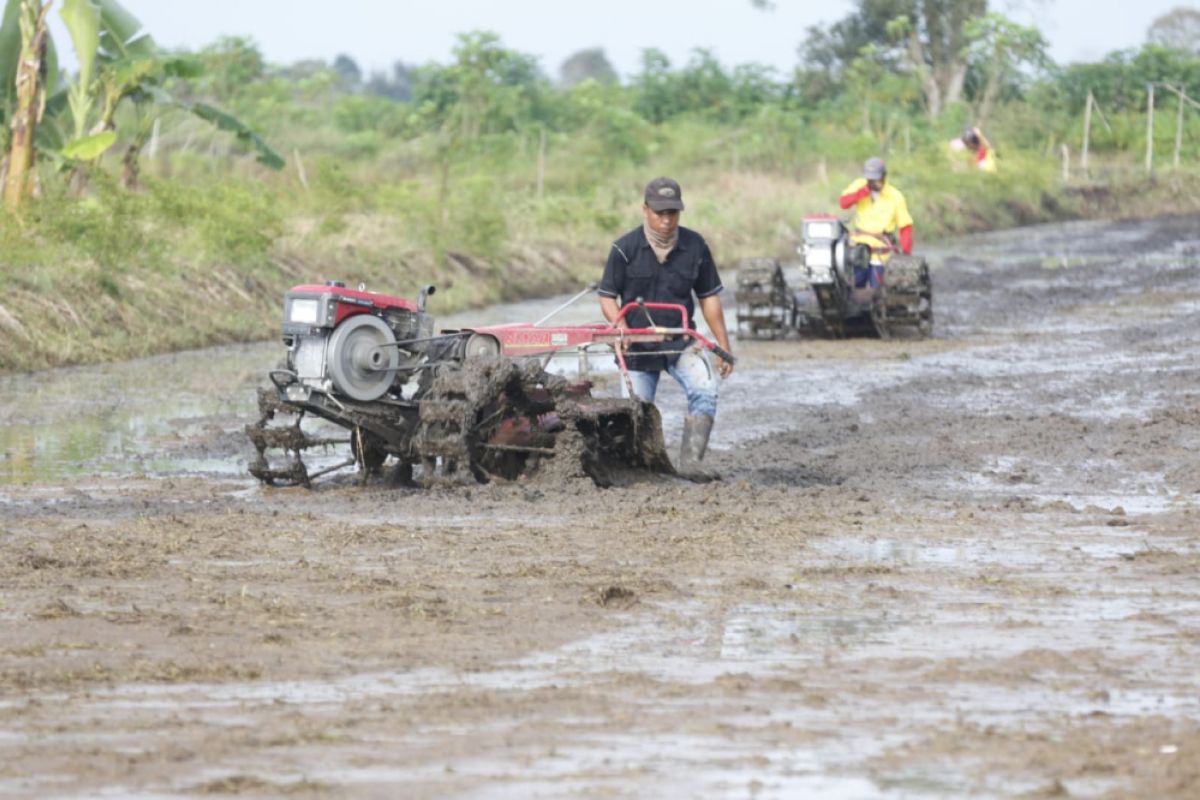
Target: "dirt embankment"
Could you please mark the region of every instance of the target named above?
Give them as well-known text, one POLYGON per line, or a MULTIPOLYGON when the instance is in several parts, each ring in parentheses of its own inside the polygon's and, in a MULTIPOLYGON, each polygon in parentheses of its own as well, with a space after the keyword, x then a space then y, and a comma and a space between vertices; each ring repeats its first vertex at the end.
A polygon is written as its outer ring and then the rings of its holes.
MULTIPOLYGON (((371 225, 350 226, 345 241, 318 260, 305 253, 300 235, 279 244, 265 264, 178 264, 133 271, 74 265, 55 275, 51 268, 35 280, 13 280, 0 301, 0 334, 10 346, 0 348, 0 374, 82 364, 101 363, 226 343, 273 339, 283 291, 294 284, 336 279, 391 294, 414 295, 419 287, 433 283, 441 289, 435 305, 440 314, 528 297, 544 297, 576 289, 598 278, 605 238, 591 241, 523 240, 512 241, 502 256, 487 259, 451 250, 439 262, 426 250, 392 254, 375 252, 373 238, 386 221, 375 219, 371 225)), ((1155 179, 1074 185, 1030 194, 952 192, 929 196, 913 190, 910 198, 922 236, 995 230, 999 228, 1072 219, 1149 216, 1200 209, 1200 196, 1191 177, 1167 175, 1155 179)), ((749 230, 724 231, 720 220, 704 229, 713 241, 728 241, 731 250, 778 238, 779 229, 794 229, 795 220, 772 220, 758 216, 749 230)), ((747 255, 773 255, 756 251, 717 253, 723 264, 730 265, 747 255)), ((826 195, 809 186, 785 184, 784 189, 826 195)), ((19 265, 5 265, 2 270, 19 270, 19 265)))
POLYGON ((374 291, 415 297, 419 288, 432 283, 440 288, 437 305, 440 312, 568 291, 594 279, 592 263, 563 245, 531 245, 514 248, 500 264, 450 252, 439 266, 426 255, 367 265, 355 259, 352 247, 335 263, 315 263, 299 253, 279 251, 266 266, 213 265, 202 269, 183 268, 166 274, 123 273, 113 276, 98 268, 73 271, 51 287, 31 288, 12 286, 0 300, 0 334, 9 345, 0 350, 0 374, 83 364, 102 363, 225 343, 260 341, 276 337, 283 293, 293 285, 339 279, 351 287, 363 283, 374 291))

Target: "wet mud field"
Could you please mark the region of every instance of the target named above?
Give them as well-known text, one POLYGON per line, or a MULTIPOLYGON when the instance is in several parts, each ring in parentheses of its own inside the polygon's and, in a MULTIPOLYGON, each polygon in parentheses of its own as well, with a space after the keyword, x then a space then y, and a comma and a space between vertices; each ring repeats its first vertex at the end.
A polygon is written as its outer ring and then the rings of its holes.
MULTIPOLYGON (((335 479, 314 489, 264 489, 244 475, 255 384, 280 356, 275 345, 229 348, 119 365, 0 379, 0 792, 3 797, 269 797, 1200 798, 1200 324, 1200 217, 1032 228, 943 244, 928 253, 935 272, 936 339, 925 342, 739 342, 740 367, 725 385, 710 458, 725 479, 705 486, 662 477, 607 491, 577 480, 421 490, 335 479)), ((665 383, 662 404, 669 445, 678 442, 683 398, 665 383)), ((495 314, 541 315, 526 307, 495 314)))

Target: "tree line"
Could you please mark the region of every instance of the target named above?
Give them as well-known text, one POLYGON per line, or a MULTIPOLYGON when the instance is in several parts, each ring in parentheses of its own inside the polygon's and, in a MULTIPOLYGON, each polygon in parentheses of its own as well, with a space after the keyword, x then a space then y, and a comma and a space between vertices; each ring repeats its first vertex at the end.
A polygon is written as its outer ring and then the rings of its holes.
MULTIPOLYGON (((46 172, 78 186, 106 155, 119 153, 126 185, 137 185, 139 155, 162 124, 188 116, 234 136, 244 150, 268 166, 283 166, 276 146, 301 129, 330 128, 345 136, 436 140, 443 155, 492 135, 585 132, 610 159, 644 158, 647 130, 684 117, 721 126, 787 119, 791 125, 836 124, 877 137, 895 136, 898 118, 920 131, 943 132, 965 117, 985 126, 1000 107, 1017 105, 1035 110, 1042 126, 1065 126, 1083 110, 1089 93, 1103 113, 1135 112, 1144 105, 1146 84, 1168 84, 1193 97, 1200 97, 1200 11, 1178 8, 1153 23, 1141 48, 1114 52, 1096 63, 1054 64, 1042 33, 992 10, 986 0, 858 0, 845 19, 798 33, 798 63, 791 75, 757 64, 726 66, 709 50, 697 48, 683 64, 674 64, 662 50, 646 49, 636 72, 622 81, 601 48, 583 49, 566 60, 552 79, 533 56, 510 49, 492 32, 461 33, 448 62, 417 65, 397 61, 390 71, 365 74, 351 56, 271 66, 249 38, 227 37, 195 52, 165 52, 116 0, 63 0, 60 7, 80 69, 72 76, 58 71, 56 44, 44 24, 54 0, 6 0, 0 34, 0 90, 5 198, 12 210, 46 172)), ((1048 132, 1039 130, 1025 132, 1030 144, 1048 132)))

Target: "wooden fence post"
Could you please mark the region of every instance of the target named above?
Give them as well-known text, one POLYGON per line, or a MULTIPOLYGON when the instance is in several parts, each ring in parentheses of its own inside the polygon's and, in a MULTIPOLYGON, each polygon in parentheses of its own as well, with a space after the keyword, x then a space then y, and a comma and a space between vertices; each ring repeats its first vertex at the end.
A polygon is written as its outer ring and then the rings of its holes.
POLYGON ((539 138, 537 158, 536 193, 537 202, 541 204, 544 197, 545 161, 546 135, 544 124, 539 127, 539 138))
POLYGON ((153 122, 150 139, 147 151, 147 155, 153 160, 157 155, 160 141, 161 125, 161 118, 156 118, 153 122))
POLYGON ((1183 116, 1185 100, 1184 86, 1181 84, 1178 88, 1178 100, 1177 125, 1173 163, 1173 169, 1178 172, 1180 161, 1183 127, 1183 116))
POLYGON ((1092 91, 1089 89, 1086 102, 1082 148, 1081 153, 1081 167, 1082 173, 1086 176, 1088 172, 1090 133, 1090 129, 1094 97, 1092 91))
POLYGON ((299 149, 294 147, 293 152, 294 160, 296 165, 298 177, 305 191, 309 191, 309 185, 304 166, 299 149))
POLYGON ((1153 153, 1154 101, 1154 83, 1147 83, 1147 93, 1148 97, 1147 104, 1147 144, 1145 164, 1146 173, 1149 175, 1153 173, 1153 153))

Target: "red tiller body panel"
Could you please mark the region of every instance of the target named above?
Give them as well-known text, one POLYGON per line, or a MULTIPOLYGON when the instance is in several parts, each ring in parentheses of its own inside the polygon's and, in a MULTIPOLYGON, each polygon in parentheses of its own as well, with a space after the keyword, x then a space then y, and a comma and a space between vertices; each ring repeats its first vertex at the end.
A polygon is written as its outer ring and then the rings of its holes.
POLYGON ((333 297, 338 303, 336 316, 333 322, 335 327, 348 317, 356 314, 391 309, 399 309, 412 313, 418 313, 417 303, 408 299, 342 287, 330 286, 322 284, 305 284, 292 287, 288 293, 315 295, 327 295, 333 297))

